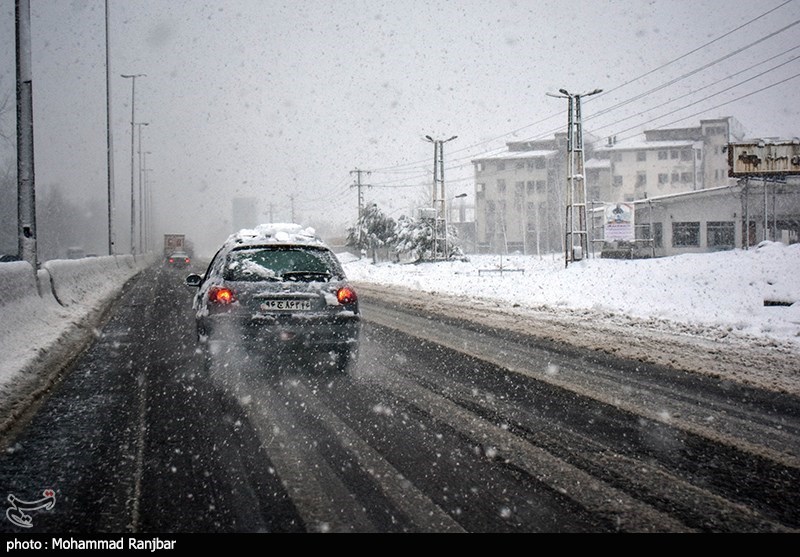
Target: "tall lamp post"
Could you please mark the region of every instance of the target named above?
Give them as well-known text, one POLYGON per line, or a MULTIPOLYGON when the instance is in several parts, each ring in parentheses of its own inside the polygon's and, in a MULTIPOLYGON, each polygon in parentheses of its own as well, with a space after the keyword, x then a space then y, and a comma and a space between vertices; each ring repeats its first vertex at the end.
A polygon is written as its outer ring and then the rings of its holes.
POLYGON ((121 77, 131 79, 132 87, 131 114, 131 204, 131 226, 130 237, 131 253, 136 254, 135 239, 135 221, 136 217, 135 210, 135 163, 134 161, 135 151, 135 88, 136 78, 146 76, 146 74, 121 74, 121 77))
POLYGON ((426 135, 425 139, 429 142, 434 144, 434 169, 433 192, 433 207, 436 213, 433 230, 433 258, 437 259, 441 243, 441 258, 445 260, 448 256, 447 241, 447 226, 446 203, 444 175, 443 154, 443 144, 458 138, 455 135, 445 140, 436 139, 426 135))
POLYGON ((149 122, 140 122, 135 124, 138 126, 138 163, 139 167, 138 178, 139 183, 138 188, 139 192, 138 196, 139 202, 139 248, 140 252, 144 252, 143 233, 143 218, 144 208, 143 185, 142 146, 142 126, 148 126, 149 122))
POLYGON ((148 251, 150 242, 151 211, 150 200, 150 194, 148 177, 148 173, 151 169, 147 165, 147 155, 153 154, 148 151, 142 151, 142 161, 140 169, 140 173, 142 173, 144 186, 143 188, 144 194, 144 251, 148 251))
POLYGON ((565 235, 565 257, 566 267, 571 262, 580 260, 588 255, 588 234, 586 204, 587 196, 584 165, 584 156, 582 132, 581 98, 600 93, 602 89, 596 89, 587 93, 573 94, 564 89, 559 89, 560 95, 547 93, 548 96, 568 99, 567 167, 567 189, 565 235))
POLYGON ((107 205, 108 227, 108 255, 115 255, 114 236, 114 180, 113 157, 113 138, 111 126, 111 80, 110 57, 109 30, 109 9, 108 0, 105 0, 105 55, 106 89, 106 126, 107 160, 107 205))

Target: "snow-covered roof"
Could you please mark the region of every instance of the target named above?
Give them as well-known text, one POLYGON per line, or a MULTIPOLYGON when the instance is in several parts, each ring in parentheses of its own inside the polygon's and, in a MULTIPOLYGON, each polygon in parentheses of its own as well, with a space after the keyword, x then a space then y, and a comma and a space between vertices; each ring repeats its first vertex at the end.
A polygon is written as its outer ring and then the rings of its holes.
POLYGON ((317 236, 314 228, 308 227, 293 223, 268 223, 259 225, 252 229, 243 229, 233 234, 226 240, 226 244, 235 245, 265 244, 269 243, 282 244, 300 244, 325 246, 324 242, 317 236))
POLYGON ((726 185, 724 186, 720 186, 709 188, 665 194, 657 196, 653 196, 645 199, 637 199, 632 203, 641 204, 639 203, 645 204, 649 202, 655 202, 661 200, 676 199, 676 198, 706 195, 713 195, 717 193, 721 193, 724 191, 732 191, 733 185, 726 185))
POLYGON ((611 163, 610 159, 604 159, 592 158, 585 161, 584 166, 585 169, 611 169, 611 163))
POLYGON ((525 151, 510 151, 497 155, 484 157, 473 159, 473 162, 480 162, 490 160, 500 160, 538 158, 553 156, 557 154, 558 150, 527 150, 525 151))
POLYGON ((622 141, 612 145, 604 144, 596 147, 595 151, 608 151, 635 150, 651 150, 675 148, 687 147, 702 148, 702 142, 689 139, 683 140, 666 140, 648 141, 643 138, 634 138, 622 141))

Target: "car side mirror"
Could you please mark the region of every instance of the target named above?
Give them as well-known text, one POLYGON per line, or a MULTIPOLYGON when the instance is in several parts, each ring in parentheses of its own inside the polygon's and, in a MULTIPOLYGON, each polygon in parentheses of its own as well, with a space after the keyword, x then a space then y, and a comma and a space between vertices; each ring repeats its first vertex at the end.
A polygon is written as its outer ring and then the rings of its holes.
POLYGON ((203 281, 203 277, 198 274, 191 274, 186 277, 185 282, 186 285, 192 287, 200 287, 203 281))

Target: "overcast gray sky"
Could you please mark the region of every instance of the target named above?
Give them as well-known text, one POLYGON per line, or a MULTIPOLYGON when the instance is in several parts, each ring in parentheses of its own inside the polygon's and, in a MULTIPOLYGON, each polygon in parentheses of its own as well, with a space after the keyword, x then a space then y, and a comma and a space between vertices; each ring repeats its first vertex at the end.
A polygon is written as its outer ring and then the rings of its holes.
MULTIPOLYGON (((148 74, 136 82, 136 120, 150 125, 142 130, 161 232, 184 232, 209 250, 229 234, 230 197, 255 196, 266 222, 269 202, 276 220, 290 220, 290 196, 294 196, 295 220, 320 227, 323 221, 352 223, 357 210, 351 169, 373 169, 366 194, 397 218, 425 196, 431 182, 433 147, 421 138, 459 136, 445 147, 448 193, 474 192, 470 159, 500 150, 506 141, 549 136, 566 128, 566 101, 545 96, 562 88, 578 93, 601 87, 607 92, 584 103, 585 130, 601 136, 631 137, 645 128, 697 125, 700 118, 734 115, 751 136, 800 136, 800 59, 800 24, 800 1, 550 0, 336 0, 109 0, 117 239, 125 252, 130 188, 130 119, 131 83, 119 74, 148 74), (608 109, 674 80, 678 81, 616 109, 608 109)), ((31 0, 37 183, 58 184, 76 198, 106 195, 104 0, 31 0)), ((14 95, 14 0, 3 0, 0 16, 0 86, 14 95)))

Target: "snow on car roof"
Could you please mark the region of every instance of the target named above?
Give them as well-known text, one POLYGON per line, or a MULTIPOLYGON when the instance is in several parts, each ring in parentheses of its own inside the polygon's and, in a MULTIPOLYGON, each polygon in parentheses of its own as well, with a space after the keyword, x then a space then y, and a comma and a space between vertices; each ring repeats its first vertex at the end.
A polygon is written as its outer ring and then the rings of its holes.
POLYGON ((314 228, 292 223, 268 223, 259 225, 252 229, 242 229, 228 237, 226 244, 239 245, 274 243, 279 244, 297 244, 325 246, 324 242, 317 236, 314 228))

